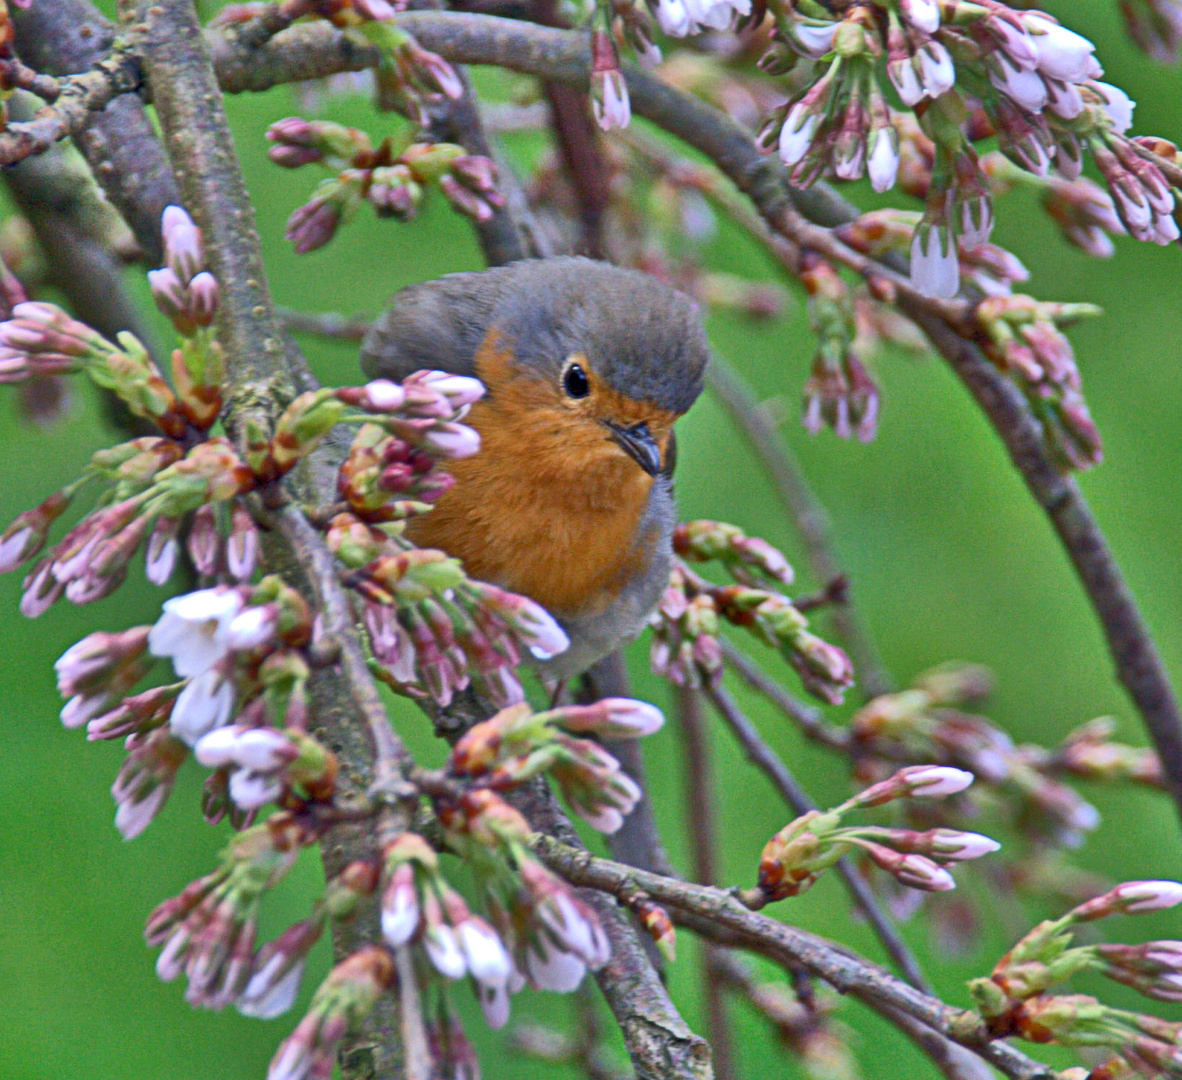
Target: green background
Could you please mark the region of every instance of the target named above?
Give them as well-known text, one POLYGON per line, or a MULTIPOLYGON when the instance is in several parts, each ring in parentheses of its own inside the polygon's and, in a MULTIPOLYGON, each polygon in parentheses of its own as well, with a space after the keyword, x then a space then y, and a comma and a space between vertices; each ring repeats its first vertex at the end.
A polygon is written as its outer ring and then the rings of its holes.
MULTIPOLYGON (((135 581, 92 609, 59 606, 33 624, 16 614, 19 577, 0 582, 0 682, 4 759, 0 798, 0 1075, 11 1080, 86 1077, 90 1080, 245 1080, 264 1076, 268 1058, 299 1014, 266 1023, 188 1009, 179 984, 160 986, 140 931, 151 907, 209 869, 227 831, 202 824, 196 806, 202 770, 187 766, 168 806, 146 834, 128 845, 114 832, 109 788, 122 755, 118 745, 94 744, 59 725, 51 662, 84 633, 154 620, 163 594, 135 581)), ((952 657, 986 663, 998 678, 987 713, 1017 739, 1050 744, 1088 717, 1113 714, 1125 739, 1142 743, 1141 728, 1115 680, 1096 622, 1054 536, 973 404, 940 360, 898 357, 878 365, 884 403, 879 437, 868 446, 840 442, 827 433, 810 438, 791 420, 784 433, 833 517, 840 557, 892 671, 900 681, 952 657)), ((1098 262, 1069 247, 1029 200, 1004 200, 995 237, 1028 264, 1036 297, 1100 302, 1107 314, 1072 331, 1090 404, 1105 440, 1106 462, 1081 480, 1173 673, 1182 672, 1182 504, 1179 498, 1182 300, 1179 252, 1119 240, 1115 259, 1098 262)), ((290 90, 229 102, 244 169, 255 200, 275 300, 309 310, 374 313, 399 285, 480 264, 467 224, 439 205, 408 226, 378 221, 365 211, 325 250, 297 260, 282 237, 284 220, 310 189, 310 175, 270 167, 262 134, 270 121, 297 110, 290 90)), ((742 441, 728 433, 716 405, 704 399, 681 425, 679 487, 684 516, 730 520, 779 544, 803 567, 794 535, 742 441)), ((0 520, 42 500, 110 439, 88 390, 78 387, 67 422, 42 430, 21 421, 8 394, 0 405, 0 520)), ((1089 790, 1104 820, 1076 857, 1081 865, 1116 878, 1182 876, 1177 824, 1164 798, 1144 792, 1089 790)), ((1108 76, 1139 102, 1134 132, 1182 137, 1182 77, 1138 55, 1121 32, 1113 3, 1096 0, 1050 8, 1096 42, 1108 76)), ((802 305, 796 299, 783 319, 764 325, 721 314, 710 319, 711 340, 769 398, 782 398, 792 416, 813 348, 802 305)), ((761 846, 788 817, 765 781, 717 734, 722 875, 727 883, 750 883, 761 846)), ((947 1001, 967 1004, 963 979, 986 971, 1030 914, 996 897, 984 905, 984 943, 968 955, 952 955, 916 922, 906 934, 947 1001)), ((666 842, 683 869, 688 859, 681 766, 674 731, 664 730, 648 744, 654 793, 666 842)), ((894 1033, 851 1002, 840 1013, 855 1029, 855 1047, 866 1076, 928 1075, 932 1070, 894 1033)), ((752 700, 751 712, 818 801, 836 800, 847 790, 844 771, 752 700)), ((832 880, 778 909, 783 916, 880 956, 832 880)), ((744 1076, 799 1075, 788 1055, 771 1064, 771 1041, 745 1008, 734 1008, 744 1076)), ((309 858, 267 905, 267 929, 272 933, 303 914, 320 877, 309 858)), ((556 1068, 516 1056, 471 1018, 487 1077, 556 1076, 556 1068)), ((695 951, 685 934, 670 980, 690 1022, 701 1031, 695 951)), ((715 266, 753 276, 769 272, 764 258, 724 231, 711 254, 715 266)), ((307 349, 322 377, 343 384, 357 377, 351 349, 309 341, 307 349)), ((515 1000, 515 1012, 566 1027, 575 1015, 571 1000, 526 994, 515 1000)), ((1111 927, 1122 940, 1182 935, 1182 915, 1111 927)), ((417 711, 399 706, 399 727, 430 761, 440 758, 417 711)), ((664 704, 665 689, 645 674, 642 648, 632 656, 639 694, 664 704)), ((360 99, 331 104, 332 115, 364 122, 360 99)), ((1107 999, 1135 1007, 1133 997, 1106 991, 1107 999)), ((959 875, 970 888, 982 884, 970 868, 959 875)), ((473 1017, 466 988, 453 995, 473 1017)))

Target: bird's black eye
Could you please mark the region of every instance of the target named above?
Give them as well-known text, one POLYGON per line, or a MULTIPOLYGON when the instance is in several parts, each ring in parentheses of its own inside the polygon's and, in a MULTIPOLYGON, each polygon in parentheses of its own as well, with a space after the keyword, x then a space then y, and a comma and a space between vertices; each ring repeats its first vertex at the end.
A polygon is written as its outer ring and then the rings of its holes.
POLYGON ((581 366, 573 362, 563 373, 562 381, 565 392, 572 398, 585 398, 590 392, 590 385, 587 375, 581 366))

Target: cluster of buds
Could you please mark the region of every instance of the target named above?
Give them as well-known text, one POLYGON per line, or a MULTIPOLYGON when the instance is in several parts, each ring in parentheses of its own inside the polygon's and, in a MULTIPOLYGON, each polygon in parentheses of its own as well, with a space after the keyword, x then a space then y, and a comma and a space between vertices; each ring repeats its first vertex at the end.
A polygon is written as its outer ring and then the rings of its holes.
POLYGON ((1042 302, 1025 295, 991 297, 980 304, 976 311, 977 321, 987 338, 986 351, 998 366, 1012 376, 1022 389, 1044 426, 1044 436, 1068 468, 1087 469, 1102 459, 1100 436, 1082 393, 1081 381, 1072 347, 1060 328, 1100 312, 1094 305, 1042 302))
POLYGON ((172 357, 173 387, 169 386, 143 344, 129 331, 118 334, 114 343, 49 302, 16 303, 8 320, 0 324, 0 382, 13 383, 36 377, 83 371, 100 387, 117 395, 133 415, 149 420, 169 438, 179 440, 209 431, 221 408, 222 355, 209 329, 218 305, 218 284, 206 268, 200 231, 181 207, 169 206, 162 216, 162 233, 166 265, 148 275, 156 305, 170 318, 183 341, 172 357))
POLYGON ((526 703, 515 704, 470 729, 454 746, 449 765, 454 775, 498 791, 512 789, 544 772, 554 779, 573 809, 599 831, 610 834, 618 830, 640 797, 640 790, 612 755, 587 734, 615 739, 640 737, 656 731, 664 721, 660 712, 650 705, 629 699, 608 698, 591 705, 563 707, 535 714, 526 703))
MULTIPOLYGON (((1101 455, 1100 439, 1083 395, 1080 375, 1071 345, 1060 329, 1099 312, 1094 305, 1042 302, 1011 291, 1013 284, 1027 280, 1030 274, 1014 256, 996 245, 983 243, 970 250, 960 249, 956 274, 965 276, 988 297, 974 309, 990 358, 1018 384, 1043 423, 1047 442, 1069 468, 1084 469, 1099 462, 1101 455)), ((1104 254, 1096 245, 1107 241, 1106 228, 1119 222, 1103 220, 1105 195, 1086 181, 1049 181, 1042 183, 1046 205, 1076 242, 1104 254)), ((877 257, 903 250, 913 229, 926 229, 913 213, 887 210, 871 212, 836 231, 849 246, 877 257)))
POLYGON ((733 27, 737 20, 741 20, 752 14, 752 0, 648 0, 661 31, 671 37, 680 38, 695 35, 705 30, 724 31, 733 27))
POLYGON ((719 562, 736 581, 746 586, 757 587, 761 584, 791 585, 794 580, 793 570, 781 552, 761 538, 749 536, 734 525, 708 520, 697 520, 678 525, 674 532, 672 542, 675 553, 688 562, 719 562))
POLYGON ((1159 168, 1125 134, 1131 123, 1132 103, 1118 88, 1096 81, 1101 72, 1091 43, 1042 12, 1014 10, 1000 3, 979 4, 968 1, 904 0, 882 5, 848 2, 825 6, 806 0, 787 0, 775 6, 773 40, 761 66, 774 72, 785 70, 786 49, 816 65, 793 98, 774 113, 759 134, 760 145, 778 151, 796 184, 807 185, 827 172, 846 181, 868 174, 878 192, 892 188, 900 172, 900 135, 908 128, 887 102, 887 81, 933 144, 925 214, 911 241, 912 275, 916 287, 932 296, 953 296, 959 287, 957 247, 970 250, 988 241, 993 221, 992 200, 986 176, 969 139, 997 135, 1001 152, 1022 169, 1043 177, 1053 168, 1067 181, 1080 176, 1084 147, 1090 149, 1107 182, 1123 224, 1137 238, 1166 244, 1178 238, 1173 193, 1159 168))
POLYGON ((970 980, 969 987, 980 1012, 995 1036, 1019 1035, 1034 1042, 1054 1042, 1065 1046, 1110 1047, 1115 1057, 1096 1072, 1103 1076, 1138 1075, 1149 1078, 1182 1076, 1182 1025, 1105 1005, 1092 996, 1051 993, 1055 986, 1086 970, 1093 970, 1159 1001, 1182 1001, 1182 942, 1166 940, 1136 945, 1093 944, 1073 946, 1076 927, 1113 915, 1151 913, 1182 904, 1182 884, 1171 881, 1137 881, 1124 883, 1076 907, 1057 919, 1044 921, 1028 933, 1000 960, 989 977, 970 980))
MULTIPOLYGON (((528 822, 490 787, 470 787, 457 799, 436 798, 436 805, 451 847, 474 867, 488 915, 510 960, 510 973, 503 983, 493 984, 477 979, 477 991, 487 1022, 496 1029, 504 1025, 509 1016, 509 996, 525 985, 566 994, 578 988, 587 970, 596 970, 609 960, 609 946, 598 916, 568 885, 538 862, 527 845, 531 830, 528 822)), ((383 899, 384 911, 392 898, 388 887, 383 899)))
POLYGON ((910 689, 877 697, 853 715, 850 727, 864 768, 877 756, 883 769, 894 754, 948 764, 972 771, 985 786, 998 790, 1018 827, 1040 844, 1074 847, 1099 824, 1099 813, 1062 779, 1065 775, 1097 780, 1125 780, 1157 787, 1161 785, 1160 763, 1153 752, 1112 741, 1113 722, 1103 717, 1070 732, 1059 746, 1048 750, 1034 745, 1017 745, 985 717, 964 711, 963 706, 986 695, 990 682, 980 667, 946 666, 920 676, 910 689))
POLYGON ((436 852, 422 837, 408 831, 386 845, 383 855, 381 926, 383 940, 391 949, 418 946, 436 974, 451 981, 470 975, 492 1026, 500 1028, 508 1017, 490 1005, 494 1002, 507 1004, 507 987, 516 974, 514 963, 498 932, 484 919, 472 913, 467 903, 443 878, 436 852))
POLYGON ((812 435, 828 425, 840 439, 855 436, 865 443, 873 438, 877 428, 879 401, 878 387, 853 348, 857 331, 854 303, 847 287, 832 264, 813 253, 802 252, 800 278, 808 297, 809 318, 818 342, 810 377, 804 386, 803 421, 805 429, 812 435))
POLYGON ((437 187, 458 211, 480 222, 487 221, 504 200, 497 190, 495 166, 487 157, 467 154, 462 147, 450 143, 400 142, 388 136, 375 147, 367 133, 326 121, 308 121, 294 116, 273 123, 266 134, 273 144, 268 155, 274 163, 292 169, 316 162, 334 174, 318 186, 310 201, 296 209, 288 219, 286 236, 300 255, 325 246, 362 202, 368 202, 378 216, 407 221, 418 213, 426 188, 437 187))
POLYGON ((0 570, 10 571, 36 557, 45 545, 51 526, 88 482, 103 486, 96 505, 28 574, 21 609, 28 617, 38 616, 63 595, 73 603, 87 603, 108 595, 124 580, 134 555, 144 546, 146 577, 155 584, 164 584, 172 574, 179 551, 179 536, 187 531, 189 552, 200 573, 248 580, 253 573, 258 533, 241 497, 255 488, 259 479, 226 438, 208 434, 222 407, 223 359, 210 325, 217 306, 217 283, 205 267, 200 231, 180 207, 168 207, 162 216, 166 266, 148 274, 154 296, 181 336, 181 346, 173 351, 171 389, 138 340, 125 332, 114 344, 50 304, 17 305, 12 319, 0 325, 0 337, 23 378, 47 370, 83 369, 95 383, 119 397, 133 414, 153 420, 162 434, 141 437, 94 454, 81 478, 15 520, 0 536, 0 570))
POLYGON ((318 801, 331 797, 336 776, 336 758, 303 731, 307 710, 305 686, 310 666, 301 653, 311 640, 311 619, 304 600, 276 577, 266 577, 255 586, 217 586, 167 600, 158 623, 118 633, 92 633, 65 652, 56 664, 59 690, 67 700, 60 717, 68 728, 86 724, 90 740, 125 738, 128 758, 112 790, 117 804, 116 825, 127 839, 140 834, 164 804, 177 770, 193 746, 199 762, 217 770, 206 792, 206 815, 215 821, 229 810, 240 824, 267 802, 283 798, 318 801), (180 681, 128 694, 149 670, 153 656, 168 658, 180 681))
POLYGON ((413 548, 403 536, 404 520, 425 511, 450 485, 450 477, 434 468, 437 459, 469 456, 480 447, 475 432, 458 422, 484 391, 477 379, 416 372, 399 386, 381 379, 359 388, 336 391, 337 400, 365 406, 372 419, 360 428, 338 475, 338 491, 346 505, 325 524, 326 542, 346 571, 345 582, 358 598, 380 678, 411 696, 429 696, 443 707, 474 680, 496 705, 521 701, 525 695, 514 671, 525 655, 544 660, 566 649, 568 638, 555 621, 535 602, 490 584, 468 579, 457 561, 440 551, 413 548), (382 406, 390 412, 378 418, 382 406))
POLYGON ((157 962, 157 974, 166 982, 185 972, 188 980, 188 1001, 216 1010, 238 1001, 261 966, 256 951, 259 912, 263 896, 287 875, 302 850, 316 840, 315 836, 288 814, 277 814, 266 822, 235 836, 223 853, 218 869, 192 883, 177 896, 160 904, 149 917, 145 933, 149 946, 163 946, 157 962))
POLYGON ((683 561, 675 563, 669 583, 650 620, 654 633, 649 659, 654 672, 677 684, 695 687, 714 683, 722 674, 722 655, 718 635, 723 620, 744 628, 787 659, 809 692, 830 704, 839 704, 853 680, 852 666, 845 652, 810 633, 806 617, 783 594, 759 586, 756 576, 780 585, 791 580, 791 570, 781 554, 764 542, 747 537, 732 526, 702 521, 682 526, 675 535, 675 546, 691 560, 719 560, 741 584, 717 587, 693 572, 683 561))
MULTIPOLYGON (((916 212, 887 209, 868 213, 835 230, 842 240, 855 249, 878 258, 888 254, 903 254, 908 250, 917 231, 924 228, 921 216, 916 212)), ((958 279, 966 280, 988 297, 1009 296, 1014 284, 1027 281, 1030 275, 1027 269, 1012 253, 992 243, 982 243, 971 249, 958 248, 955 253, 957 262, 955 273, 958 279)))
POLYGON ((981 167, 995 196, 1005 193, 1017 186, 1036 192, 1044 209, 1067 241, 1093 257, 1108 258, 1115 252, 1111 236, 1124 235, 1126 231, 1117 214, 1111 197, 1105 190, 1088 178, 1081 176, 1071 179, 1052 173, 1040 177, 1016 166, 1002 154, 994 152, 981 156, 981 167))
POLYGON ((923 831, 869 826, 851 827, 842 825, 843 816, 856 809, 874 807, 902 798, 939 799, 962 792, 973 782, 972 774, 953 767, 907 766, 829 811, 811 811, 792 821, 767 842, 760 859, 757 895, 750 898, 759 904, 798 895, 814 884, 818 875, 850 852, 859 851, 903 886, 926 891, 946 891, 956 887, 947 865, 973 859, 998 850, 1000 845, 986 836, 940 827, 923 831))

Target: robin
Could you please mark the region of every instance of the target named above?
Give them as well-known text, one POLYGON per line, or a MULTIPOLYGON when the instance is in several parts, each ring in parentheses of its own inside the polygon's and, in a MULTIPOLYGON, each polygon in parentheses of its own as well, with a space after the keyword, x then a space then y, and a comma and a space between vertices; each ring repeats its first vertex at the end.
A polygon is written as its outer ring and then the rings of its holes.
POLYGON ((455 482, 429 513, 412 521, 407 534, 418 546, 439 548, 461 559, 469 575, 528 596, 546 608, 562 625, 572 643, 567 651, 539 665, 545 676, 561 681, 578 674, 639 634, 667 583, 672 560, 671 538, 676 519, 672 483, 676 452, 673 426, 700 394, 709 350, 696 308, 688 298, 645 275, 582 258, 563 257, 519 262, 482 272, 457 274, 403 289, 371 329, 362 345, 362 365, 368 376, 400 379, 418 369, 437 369, 480 378, 487 392, 465 419, 482 436, 479 454, 450 464, 455 482))

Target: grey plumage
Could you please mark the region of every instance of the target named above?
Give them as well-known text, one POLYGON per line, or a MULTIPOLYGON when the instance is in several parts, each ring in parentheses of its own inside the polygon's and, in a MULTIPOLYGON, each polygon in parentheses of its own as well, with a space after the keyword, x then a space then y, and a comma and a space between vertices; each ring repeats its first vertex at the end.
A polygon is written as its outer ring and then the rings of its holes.
MULTIPOLYGON (((366 336, 362 346, 362 366, 368 376, 401 379, 417 369, 434 368, 475 376, 475 354, 491 329, 499 332, 503 346, 511 348, 519 365, 557 384, 572 353, 584 353, 593 373, 629 400, 648 402, 672 414, 683 414, 700 394, 709 350, 696 307, 688 298, 644 274, 585 259, 564 257, 520 262, 482 272, 456 274, 402 290, 366 336)), ((671 439, 664 473, 655 477, 631 544, 645 551, 642 568, 605 607, 588 611, 553 611, 571 638, 570 650, 538 666, 546 675, 563 680, 578 673, 639 634, 667 584, 672 561, 671 535, 677 519, 670 475, 673 446, 671 439)))
POLYGON ((561 257, 519 262, 481 272, 453 274, 435 281, 410 286, 397 294, 393 306, 377 320, 361 345, 362 366, 367 375, 400 379, 418 369, 442 366, 458 374, 474 375, 473 356, 489 330, 498 329, 514 348, 518 361, 556 380, 570 352, 584 351, 594 370, 614 388, 632 399, 647 401, 676 413, 684 413, 700 393, 709 350, 698 313, 689 298, 642 273, 583 258, 561 257))

